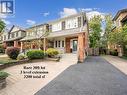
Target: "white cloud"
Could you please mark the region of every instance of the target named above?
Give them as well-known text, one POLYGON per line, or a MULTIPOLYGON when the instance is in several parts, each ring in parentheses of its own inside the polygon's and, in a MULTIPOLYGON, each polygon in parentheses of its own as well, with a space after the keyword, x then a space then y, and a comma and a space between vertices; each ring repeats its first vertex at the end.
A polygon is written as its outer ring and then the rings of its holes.
POLYGON ((10 21, 3 19, 2 20, 6 25, 10 25, 12 23, 10 21))
POLYGON ((49 15, 51 13, 47 12, 44 12, 46 13, 43 13, 44 18, 45 17, 49 15))
POLYGON ((60 17, 64 17, 75 14, 79 12, 86 12, 86 13, 88 20, 89 20, 96 15, 100 15, 103 20, 104 18, 105 13, 99 12, 98 9, 100 8, 77 8, 79 9, 71 8, 63 8, 63 12, 62 10, 59 14, 60 14, 60 17))
POLYGON ((36 22, 32 20, 28 19, 27 21, 26 19, 26 23, 29 25, 34 25, 36 22))
POLYGON ((78 13, 78 11, 74 8, 64 8, 63 11, 62 11, 58 14, 60 14, 60 17, 64 17, 78 13))
POLYGON ((102 13, 98 11, 91 11, 86 13, 88 20, 89 20, 95 16, 100 15, 103 20, 104 18, 105 13, 102 13))
POLYGON ((94 11, 93 10, 93 8, 79 8, 78 10, 82 12, 94 11))

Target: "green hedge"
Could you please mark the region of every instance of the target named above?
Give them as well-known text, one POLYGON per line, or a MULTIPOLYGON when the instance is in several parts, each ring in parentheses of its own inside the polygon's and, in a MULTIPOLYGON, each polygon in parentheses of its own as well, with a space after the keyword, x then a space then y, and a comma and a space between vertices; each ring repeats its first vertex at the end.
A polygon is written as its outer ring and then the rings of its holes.
POLYGON ((29 59, 43 59, 44 57, 44 52, 41 50, 31 50, 29 51, 28 51, 26 55, 27 55, 29 59))
POLYGON ((5 53, 5 47, 4 49, 3 45, 0 44, 0 53, 5 53))
POLYGON ((5 72, 0 71, 0 78, 4 78, 8 77, 9 74, 5 72))
POLYGON ((117 50, 110 50, 110 55, 117 56, 118 56, 118 54, 117 50))
POLYGON ((53 48, 48 48, 46 52, 46 54, 50 57, 54 57, 54 56, 59 54, 58 50, 57 50, 53 48))

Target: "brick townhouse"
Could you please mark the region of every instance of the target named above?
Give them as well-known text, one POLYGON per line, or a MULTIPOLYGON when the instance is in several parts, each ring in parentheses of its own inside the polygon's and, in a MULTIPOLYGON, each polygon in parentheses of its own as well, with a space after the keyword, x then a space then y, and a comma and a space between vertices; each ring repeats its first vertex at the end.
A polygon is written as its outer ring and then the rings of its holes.
POLYGON ((61 53, 77 53, 78 61, 83 62, 85 57, 87 56, 88 52, 88 46, 89 48, 88 42, 89 44, 88 37, 89 32, 88 29, 88 22, 86 16, 87 15, 83 12, 77 14, 68 16, 63 18, 59 18, 59 19, 47 22, 47 23, 34 26, 28 28, 24 30, 15 28, 15 26, 13 26, 9 33, 3 34, 3 42, 6 46, 6 47, 10 46, 15 46, 20 47, 21 51, 31 49, 39 49, 56 48, 61 53), (9 39, 6 39, 4 38, 5 34, 7 37, 9 39), (46 36, 44 36, 47 31, 48 33, 48 35, 46 36), (6 35, 10 35, 8 34, 12 35, 9 37, 6 35), (45 46, 44 44, 45 42, 45 46), (10 44, 11 42, 11 45, 10 44))

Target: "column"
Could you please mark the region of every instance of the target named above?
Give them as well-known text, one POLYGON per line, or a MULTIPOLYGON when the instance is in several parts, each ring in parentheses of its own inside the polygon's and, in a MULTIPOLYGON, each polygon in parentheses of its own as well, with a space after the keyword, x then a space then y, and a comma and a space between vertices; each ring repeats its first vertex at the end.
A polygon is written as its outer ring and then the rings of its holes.
POLYGON ((66 53, 70 53, 71 52, 70 49, 70 38, 66 38, 65 41, 66 53))
POLYGON ((21 47, 20 51, 23 52, 23 42, 21 42, 21 47))
POLYGON ((14 41, 14 47, 18 47, 18 41, 14 41))
POLYGON ((85 42, 85 39, 84 41, 85 35, 86 34, 81 33, 79 34, 78 35, 78 62, 82 63, 83 61, 84 63, 85 53, 85 44, 84 46, 85 42))
POLYGON ((3 42, 3 47, 6 48, 7 47, 7 43, 5 42, 3 42))

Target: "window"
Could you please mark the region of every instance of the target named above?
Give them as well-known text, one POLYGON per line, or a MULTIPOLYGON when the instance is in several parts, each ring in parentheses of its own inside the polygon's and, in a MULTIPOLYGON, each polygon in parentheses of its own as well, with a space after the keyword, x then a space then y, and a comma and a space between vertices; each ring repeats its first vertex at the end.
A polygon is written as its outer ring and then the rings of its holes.
POLYGON ((60 41, 58 41, 58 47, 60 47, 60 41))
POLYGON ((62 24, 62 30, 66 29, 65 28, 65 21, 63 21, 62 24))
POLYGON ((52 25, 49 25, 49 31, 52 31, 52 25))
POLYGON ((14 38, 14 33, 12 33, 11 36, 11 38, 14 38))
POLYGON ((4 40, 6 40, 6 35, 4 35, 4 40))
POLYGON ((64 47, 64 41, 62 41, 62 47, 64 47))
POLYGON ((78 27, 81 27, 81 17, 78 17, 78 27))
POLYGON ((18 32, 16 32, 16 37, 18 37, 18 32))
POLYGON ((55 47, 57 47, 57 41, 55 41, 55 47))

